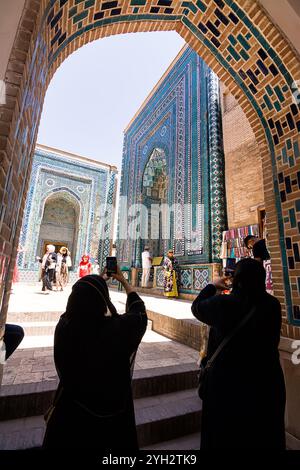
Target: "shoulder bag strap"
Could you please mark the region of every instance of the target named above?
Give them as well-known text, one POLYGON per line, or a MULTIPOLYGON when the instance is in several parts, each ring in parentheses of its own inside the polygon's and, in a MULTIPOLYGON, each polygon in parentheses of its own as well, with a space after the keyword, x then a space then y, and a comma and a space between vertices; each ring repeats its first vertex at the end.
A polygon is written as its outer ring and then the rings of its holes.
POLYGON ((207 368, 211 367, 216 358, 229 342, 247 322, 253 315, 256 309, 255 305, 250 311, 242 320, 232 331, 229 335, 224 338, 213 355, 207 363, 205 367, 206 368, 207 368))

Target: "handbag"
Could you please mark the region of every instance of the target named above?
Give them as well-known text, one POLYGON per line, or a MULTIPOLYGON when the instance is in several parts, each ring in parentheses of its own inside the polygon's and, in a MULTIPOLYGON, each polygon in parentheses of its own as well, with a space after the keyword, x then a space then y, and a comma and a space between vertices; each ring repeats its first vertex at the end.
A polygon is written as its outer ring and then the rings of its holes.
POLYGON ((207 356, 201 361, 200 366, 198 373, 198 395, 202 400, 206 397, 207 393, 206 392, 209 372, 215 361, 221 352, 230 341, 241 329, 253 315, 257 307, 253 307, 250 311, 242 320, 231 332, 230 334, 225 337, 216 350, 210 359, 208 360, 207 356))

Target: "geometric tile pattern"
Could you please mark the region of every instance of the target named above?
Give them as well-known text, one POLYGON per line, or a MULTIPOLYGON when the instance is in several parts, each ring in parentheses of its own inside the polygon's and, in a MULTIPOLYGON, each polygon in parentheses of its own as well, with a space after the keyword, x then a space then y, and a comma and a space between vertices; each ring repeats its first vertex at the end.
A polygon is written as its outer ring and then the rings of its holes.
POLYGON ((181 269, 181 284, 183 289, 192 289, 193 284, 192 283, 192 269, 181 269))
POLYGON ((226 214, 226 204, 224 203, 226 199, 225 190, 225 170, 223 150, 223 144, 222 135, 220 102, 219 81, 215 74, 211 73, 209 77, 208 103, 209 117, 209 148, 210 170, 210 194, 211 202, 210 206, 211 210, 211 240, 212 262, 217 262, 220 258, 220 250, 222 242, 222 231, 226 224, 227 219, 226 214))
POLYGON ((163 288, 164 286, 164 272, 162 267, 160 267, 155 269, 156 279, 156 286, 159 288, 163 288))
POLYGON ((193 271, 193 288, 196 290, 200 290, 204 288, 208 283, 210 280, 210 273, 208 268, 204 267, 198 267, 200 268, 195 268, 193 271))
MULTIPOLYGON (((196 294, 206 286, 210 282, 212 282, 213 278, 213 272, 212 265, 193 265, 180 268, 180 279, 181 285, 178 292, 185 293, 196 294)), ((164 285, 163 280, 163 269, 164 268, 160 267, 155 268, 156 284, 157 288, 163 288, 164 285)))

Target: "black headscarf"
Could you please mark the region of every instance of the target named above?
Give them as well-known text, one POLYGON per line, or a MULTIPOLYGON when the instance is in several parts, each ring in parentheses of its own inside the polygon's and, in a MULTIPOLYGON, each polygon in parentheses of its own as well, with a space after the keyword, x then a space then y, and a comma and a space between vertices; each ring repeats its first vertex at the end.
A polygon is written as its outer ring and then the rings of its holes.
POLYGON ((237 262, 232 283, 233 288, 232 292, 242 294, 246 298, 250 300, 253 299, 253 300, 258 298, 265 294, 266 290, 265 284, 266 274, 265 270, 262 264, 258 261, 254 259, 250 258, 245 258, 237 262))
POLYGON ((116 309, 112 303, 109 295, 109 291, 105 280, 100 276, 95 274, 85 276, 79 280, 73 285, 71 293, 68 300, 66 311, 64 317, 68 320, 77 319, 83 315, 92 319, 92 317, 104 317, 107 312, 110 311, 111 315, 114 316, 118 315, 116 309))

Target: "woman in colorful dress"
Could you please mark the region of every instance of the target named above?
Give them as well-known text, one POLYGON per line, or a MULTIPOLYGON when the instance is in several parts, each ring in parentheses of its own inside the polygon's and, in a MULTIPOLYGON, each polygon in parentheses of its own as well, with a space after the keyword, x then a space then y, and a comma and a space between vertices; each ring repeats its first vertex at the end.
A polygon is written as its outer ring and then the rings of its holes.
POLYGON ((93 274, 92 273, 92 264, 90 261, 90 256, 85 254, 85 255, 82 256, 78 269, 78 275, 79 279, 87 275, 93 274))
POLYGON ((65 247, 62 247, 57 255, 56 274, 56 289, 57 291, 60 287, 61 292, 66 286, 68 282, 69 274, 69 269, 72 265, 70 254, 69 250, 65 247))
POLYGON ((178 297, 178 286, 179 280, 178 271, 178 262, 174 256, 173 251, 174 250, 170 249, 167 254, 165 258, 163 263, 164 275, 164 295, 169 298, 174 297, 178 297))

